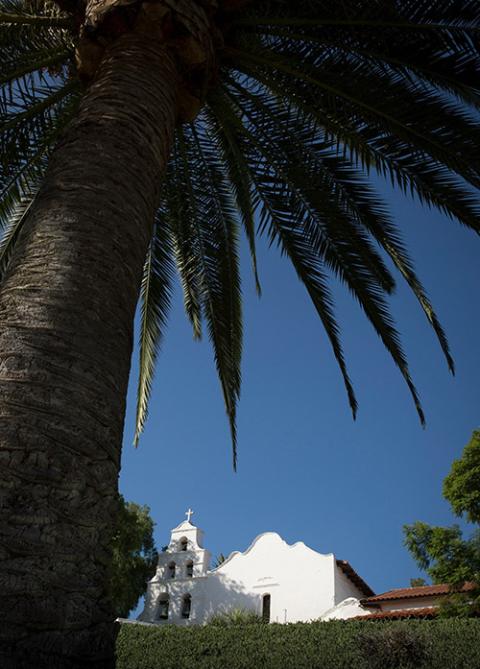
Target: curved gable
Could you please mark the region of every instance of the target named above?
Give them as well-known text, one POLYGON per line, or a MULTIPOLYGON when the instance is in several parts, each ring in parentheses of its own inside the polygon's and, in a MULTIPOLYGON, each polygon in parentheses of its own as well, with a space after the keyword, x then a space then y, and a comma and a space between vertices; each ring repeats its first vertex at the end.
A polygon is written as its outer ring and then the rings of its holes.
POLYGON ((213 571, 220 575, 229 573, 233 571, 247 563, 260 561, 265 563, 265 568, 269 568, 272 572, 276 571, 275 566, 280 561, 284 570, 287 563, 291 563, 292 568, 297 564, 311 563, 317 561, 333 561, 333 554, 322 554, 308 547, 305 543, 300 541, 290 545, 277 532, 266 532, 257 536, 245 551, 233 551, 224 562, 213 571))

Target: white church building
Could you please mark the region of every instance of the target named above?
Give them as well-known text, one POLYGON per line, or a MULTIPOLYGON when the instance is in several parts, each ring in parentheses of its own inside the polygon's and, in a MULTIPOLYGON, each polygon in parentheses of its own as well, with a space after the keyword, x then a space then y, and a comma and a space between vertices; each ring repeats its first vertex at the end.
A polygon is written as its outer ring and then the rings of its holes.
MULTIPOLYGON (((347 561, 337 559, 332 553, 322 554, 310 549, 302 541, 289 546, 276 532, 261 533, 244 552, 234 552, 216 568, 210 569, 210 553, 203 545, 203 531, 190 522, 193 511, 189 509, 186 520, 172 530, 169 544, 159 557, 156 573, 149 583, 145 600, 145 607, 138 620, 143 624, 166 625, 170 624, 183 625, 204 624, 214 615, 238 609, 253 611, 266 621, 284 623, 304 621, 357 618, 371 620, 436 617, 441 600, 451 594, 451 586, 444 584, 399 588, 376 595, 354 570, 347 561)), ((474 583, 465 582, 459 591, 468 592, 476 588, 474 583)))
POLYGON ((203 531, 190 522, 192 511, 186 513, 188 519, 173 529, 168 547, 160 554, 156 573, 149 583, 144 608, 138 620, 148 623, 185 625, 204 624, 213 615, 237 609, 253 611, 268 621, 282 623, 334 618, 344 618, 371 613, 358 602, 374 595, 372 590, 356 573, 348 562, 336 559, 334 555, 317 553, 300 541, 290 546, 277 533, 267 532, 258 536, 244 552, 234 552, 218 567, 210 569, 210 552, 204 548, 203 531))

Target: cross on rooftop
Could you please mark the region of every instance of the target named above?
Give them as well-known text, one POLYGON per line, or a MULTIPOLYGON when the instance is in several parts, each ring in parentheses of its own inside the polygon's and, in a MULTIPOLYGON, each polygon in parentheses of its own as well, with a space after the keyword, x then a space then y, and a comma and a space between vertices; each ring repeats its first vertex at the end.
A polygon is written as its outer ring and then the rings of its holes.
POLYGON ((192 511, 190 507, 185 514, 187 517, 188 522, 190 522, 191 517, 193 514, 194 513, 193 510, 192 511))

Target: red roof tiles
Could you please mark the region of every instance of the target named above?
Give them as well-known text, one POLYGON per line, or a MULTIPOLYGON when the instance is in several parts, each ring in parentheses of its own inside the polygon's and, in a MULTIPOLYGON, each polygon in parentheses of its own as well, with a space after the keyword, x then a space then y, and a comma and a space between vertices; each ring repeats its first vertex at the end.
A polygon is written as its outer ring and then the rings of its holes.
POLYGON ((364 605, 368 606, 372 604, 394 600, 412 598, 433 596, 450 594, 452 591, 457 592, 465 592, 470 591, 477 587, 474 583, 466 582, 461 588, 455 589, 451 584, 441 584, 426 586, 415 587, 395 589, 381 594, 368 597, 360 602, 364 605))

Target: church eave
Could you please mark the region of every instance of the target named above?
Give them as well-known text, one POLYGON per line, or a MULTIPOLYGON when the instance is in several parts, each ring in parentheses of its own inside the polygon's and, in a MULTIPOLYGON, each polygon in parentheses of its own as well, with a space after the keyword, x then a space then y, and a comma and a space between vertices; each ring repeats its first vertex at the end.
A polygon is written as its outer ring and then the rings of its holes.
POLYGON ((353 568, 348 561, 336 559, 336 564, 350 581, 359 588, 362 593, 368 597, 374 597, 375 595, 374 591, 370 587, 357 573, 353 568))

